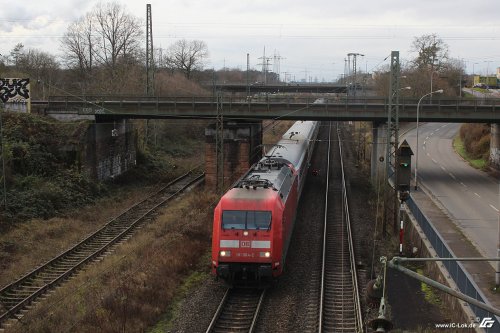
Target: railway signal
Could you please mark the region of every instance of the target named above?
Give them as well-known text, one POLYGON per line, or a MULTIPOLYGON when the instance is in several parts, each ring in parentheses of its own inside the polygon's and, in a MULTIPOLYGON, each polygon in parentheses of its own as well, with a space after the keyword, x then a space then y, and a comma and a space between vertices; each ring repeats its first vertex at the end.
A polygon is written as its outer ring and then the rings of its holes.
POLYGON ((408 196, 405 196, 405 200, 401 194, 405 192, 407 193, 410 189, 411 171, 411 157, 413 153, 406 139, 400 146, 398 150, 398 160, 399 162, 397 176, 397 189, 400 193, 400 199, 404 202, 408 196))
POLYGON ((411 176, 411 157, 413 153, 407 141, 405 139, 400 146, 397 152, 398 168, 397 173, 397 180, 396 187, 399 192, 400 206, 399 217, 400 223, 399 236, 400 240, 399 247, 399 252, 401 256, 403 253, 404 223, 402 209, 403 211, 403 204, 409 197, 410 184, 411 176))

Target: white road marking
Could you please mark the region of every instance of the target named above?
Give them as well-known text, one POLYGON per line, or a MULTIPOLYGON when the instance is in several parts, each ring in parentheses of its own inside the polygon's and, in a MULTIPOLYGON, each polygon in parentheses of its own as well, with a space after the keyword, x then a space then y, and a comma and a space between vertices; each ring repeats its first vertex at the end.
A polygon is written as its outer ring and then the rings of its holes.
POLYGON ((437 161, 434 159, 431 160, 436 164, 437 164, 437 161))
POLYGON ((481 197, 478 193, 474 192, 474 193, 477 197, 481 198, 481 197))
POLYGON ((499 212, 499 210, 494 206, 490 204, 489 206, 497 212, 499 212))
POLYGON ((457 178, 453 175, 455 174, 449 173, 450 177, 454 179, 455 181, 456 179, 457 178))
POLYGON ((428 153, 425 154, 429 157, 430 157, 430 154, 428 153))
POLYGON ((426 146, 423 146, 422 149, 425 150, 426 150, 426 146))
POLYGON ((426 141, 424 141, 423 145, 426 145, 426 141))
POLYGON ((427 136, 426 139, 427 141, 429 138, 429 136, 427 136))
POLYGON ((465 187, 468 187, 462 182, 459 183, 465 187))
POLYGON ((446 171, 446 168, 442 166, 439 167, 444 171, 446 171))

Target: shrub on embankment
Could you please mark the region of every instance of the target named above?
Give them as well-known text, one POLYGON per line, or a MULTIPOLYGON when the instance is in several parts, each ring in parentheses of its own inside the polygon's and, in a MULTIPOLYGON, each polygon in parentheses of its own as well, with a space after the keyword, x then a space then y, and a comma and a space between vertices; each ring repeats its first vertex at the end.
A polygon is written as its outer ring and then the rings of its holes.
POLYGON ((460 129, 460 133, 459 134, 463 144, 467 157, 468 158, 474 160, 481 159, 486 162, 489 160, 490 150, 490 124, 463 124, 460 129))
POLYGON ((151 126, 148 144, 140 144, 144 137, 139 124, 134 123, 140 143, 137 148, 137 167, 123 175, 108 182, 98 182, 90 177, 84 155, 87 131, 91 123, 87 121, 73 122, 60 122, 50 118, 32 114, 3 112, 3 140, 5 152, 6 206, 3 202, 4 195, 2 172, 0 163, 0 229, 34 218, 49 218, 66 211, 92 203, 111 192, 124 186, 133 186, 139 184, 154 184, 174 178, 194 165, 201 162, 200 155, 203 150, 200 140, 203 136, 204 122, 158 122, 157 126, 151 126))
POLYGON ((80 163, 73 147, 78 146, 89 124, 85 122, 62 123, 48 118, 30 114, 3 112, 3 143, 5 163, 5 168, 1 180, 5 175, 6 195, 6 205, 3 204, 4 195, 3 183, 1 189, 0 228, 5 227, 19 221, 37 217, 47 218, 64 209, 89 203, 105 189, 91 180, 87 176, 80 172, 80 163))

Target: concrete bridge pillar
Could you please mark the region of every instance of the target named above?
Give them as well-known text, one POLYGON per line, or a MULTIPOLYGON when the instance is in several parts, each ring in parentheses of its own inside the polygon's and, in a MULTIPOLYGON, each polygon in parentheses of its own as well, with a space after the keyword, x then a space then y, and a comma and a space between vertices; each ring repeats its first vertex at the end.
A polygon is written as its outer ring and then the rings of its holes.
POLYGON ((380 122, 372 122, 372 138, 371 165, 371 181, 373 186, 377 187, 381 180, 385 179, 386 160, 385 162, 387 146, 386 142, 387 140, 387 124, 380 122))
POLYGON ((497 169, 500 169, 500 124, 492 123, 491 126, 490 152, 490 160, 491 166, 497 169))
MULTIPOLYGON (((229 122, 224 122, 224 148, 223 152, 224 162, 224 187, 227 188, 242 175, 255 163, 261 158, 262 132, 262 124, 260 121, 246 122, 237 122, 231 121, 229 122)), ((205 147, 205 186, 215 190, 217 183, 217 173, 215 141, 215 124, 211 124, 205 131, 206 142, 205 147)))
POLYGON ((104 180, 118 176, 130 169, 136 165, 136 134, 130 121, 126 119, 121 119, 111 122, 108 120, 102 123, 97 120, 87 131, 86 146, 84 150, 85 158, 84 157, 86 171, 91 174, 95 179, 104 180))

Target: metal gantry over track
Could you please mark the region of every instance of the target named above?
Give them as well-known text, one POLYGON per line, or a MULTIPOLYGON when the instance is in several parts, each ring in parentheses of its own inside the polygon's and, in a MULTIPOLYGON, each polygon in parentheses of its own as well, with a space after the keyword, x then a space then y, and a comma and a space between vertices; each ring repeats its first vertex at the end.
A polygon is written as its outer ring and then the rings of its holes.
MULTIPOLYGON (((391 58, 390 84, 389 95, 389 99, 387 119, 387 137, 386 160, 386 167, 387 183, 392 179, 394 180, 394 184, 396 184, 398 168, 396 167, 398 164, 398 156, 397 152, 399 144, 399 105, 400 83, 400 72, 399 51, 391 51, 391 58)), ((392 218, 394 232, 396 232, 399 213, 398 208, 398 195, 397 186, 394 186, 394 189, 390 188, 386 193, 385 216, 384 230, 386 225, 392 218)))
POLYGON ((215 134, 216 169, 216 183, 217 193, 222 195, 224 190, 224 130, 223 107, 223 96, 221 92, 218 92, 216 98, 217 96, 217 112, 215 134))

